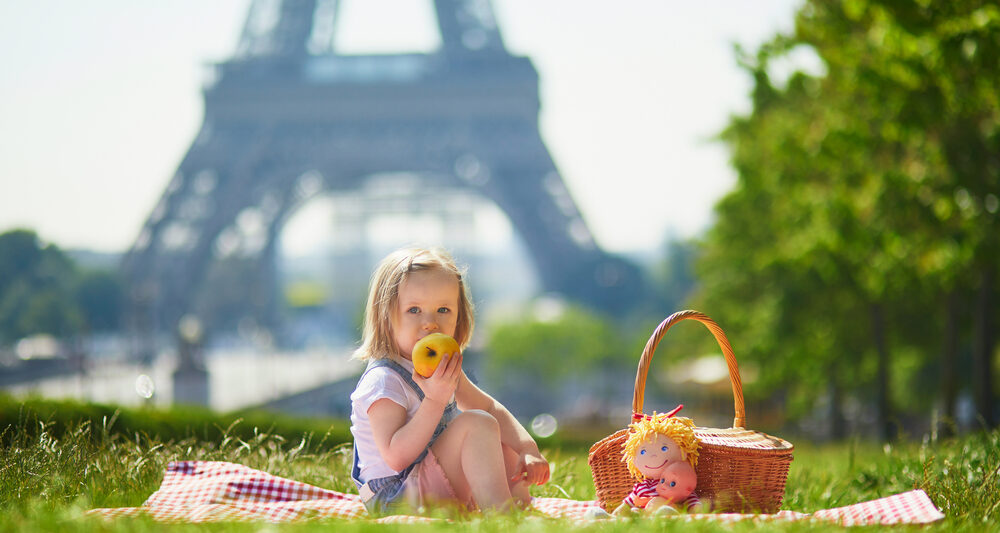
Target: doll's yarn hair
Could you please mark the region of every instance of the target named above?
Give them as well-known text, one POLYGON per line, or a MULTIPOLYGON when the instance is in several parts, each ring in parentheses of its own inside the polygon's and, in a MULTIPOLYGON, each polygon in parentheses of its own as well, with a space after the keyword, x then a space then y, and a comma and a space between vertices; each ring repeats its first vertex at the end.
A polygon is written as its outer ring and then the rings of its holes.
POLYGON ((642 418, 630 424, 628 436, 623 446, 623 459, 634 478, 641 480, 647 479, 634 464, 634 456, 644 442, 651 440, 658 435, 664 435, 676 442, 680 448, 682 457, 693 467, 697 466, 699 451, 699 442, 694 432, 695 425, 690 418, 671 416, 665 413, 658 414, 654 411, 652 416, 642 418))

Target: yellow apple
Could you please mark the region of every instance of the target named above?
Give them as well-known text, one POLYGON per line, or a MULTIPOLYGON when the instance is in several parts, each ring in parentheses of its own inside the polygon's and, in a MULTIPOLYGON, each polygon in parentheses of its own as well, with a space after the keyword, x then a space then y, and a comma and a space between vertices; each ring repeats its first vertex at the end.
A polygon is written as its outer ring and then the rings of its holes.
POLYGON ((422 376, 426 377, 430 377, 433 373, 445 354, 457 354, 461 351, 458 343, 450 336, 440 333, 431 333, 420 339, 414 346, 411 357, 416 372, 422 376))

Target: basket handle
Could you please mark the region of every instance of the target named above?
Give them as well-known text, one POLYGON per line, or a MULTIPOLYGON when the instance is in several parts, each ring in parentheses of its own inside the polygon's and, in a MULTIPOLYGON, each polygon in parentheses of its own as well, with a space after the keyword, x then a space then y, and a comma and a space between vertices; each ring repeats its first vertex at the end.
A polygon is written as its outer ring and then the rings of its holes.
POLYGON ((645 385, 650 364, 657 345, 669 328, 678 322, 688 319, 697 320, 706 326, 714 336, 724 354, 727 364, 734 397, 735 418, 733 424, 733 428, 746 428, 745 411, 741 380, 735 356, 727 337, 722 330, 711 318, 700 312, 691 310, 686 310, 674 313, 665 319, 655 330, 644 348, 639 364, 636 377, 632 409, 634 413, 642 413, 645 385))

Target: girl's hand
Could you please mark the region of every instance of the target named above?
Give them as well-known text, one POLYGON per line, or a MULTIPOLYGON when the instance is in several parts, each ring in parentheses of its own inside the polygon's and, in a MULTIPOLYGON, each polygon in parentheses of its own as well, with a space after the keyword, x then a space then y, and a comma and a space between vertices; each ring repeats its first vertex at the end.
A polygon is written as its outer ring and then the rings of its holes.
POLYGON ((459 352, 452 354, 445 354, 432 375, 428 379, 413 371, 412 378, 423 391, 425 399, 447 405, 453 397, 462 374, 461 366, 463 355, 459 352))
POLYGON ((549 464, 542 456, 539 452, 534 450, 520 455, 518 468, 516 470, 517 474, 513 477, 511 481, 515 481, 522 479, 533 485, 541 485, 548 482, 550 477, 550 468, 549 464))

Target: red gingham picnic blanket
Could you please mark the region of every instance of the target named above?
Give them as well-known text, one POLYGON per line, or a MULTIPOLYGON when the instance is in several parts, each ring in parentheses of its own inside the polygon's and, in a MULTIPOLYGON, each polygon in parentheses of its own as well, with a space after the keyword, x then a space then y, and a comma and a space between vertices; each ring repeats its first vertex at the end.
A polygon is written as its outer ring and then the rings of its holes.
MULTIPOLYGON (((143 514, 163 522, 212 522, 232 520, 257 520, 275 522, 327 518, 367 519, 367 513, 358 496, 328 490, 276 476, 238 464, 214 461, 169 462, 162 484, 141 507, 92 509, 87 514, 110 518, 143 514)), ((738 514, 734 513, 684 514, 663 517, 669 519, 733 521, 744 520, 774 520, 785 521, 810 519, 834 522, 847 526, 857 525, 924 524, 945 518, 921 489, 848 506, 808 513, 781 511, 775 514, 738 514)), ((590 524, 594 519, 587 516, 588 511, 598 508, 597 501, 580 501, 558 498, 532 498, 532 508, 545 516, 590 524)), ((390 516, 379 518, 377 522, 423 522, 437 519, 418 516, 390 516)))

